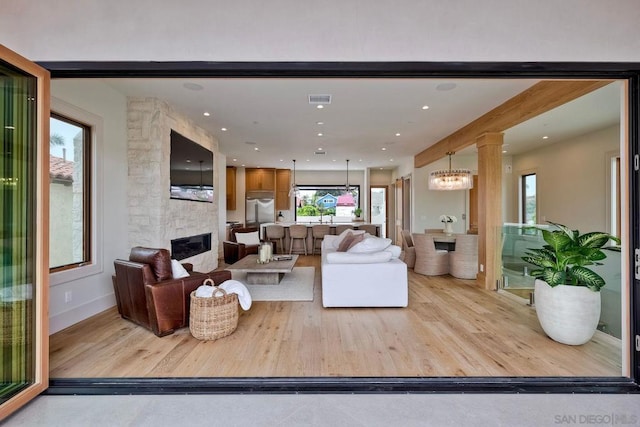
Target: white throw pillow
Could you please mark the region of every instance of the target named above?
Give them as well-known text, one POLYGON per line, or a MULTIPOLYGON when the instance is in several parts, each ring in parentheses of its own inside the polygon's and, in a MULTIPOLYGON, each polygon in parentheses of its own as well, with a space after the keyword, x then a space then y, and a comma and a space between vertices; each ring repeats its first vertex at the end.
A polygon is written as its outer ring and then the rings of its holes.
POLYGON ((191 276, 190 275, 184 267, 179 261, 172 259, 171 262, 172 272, 172 276, 175 280, 176 279, 182 278, 191 276))
POLYGON ((390 252, 392 255, 392 259, 395 259, 400 257, 402 251, 400 247, 400 246, 395 245, 391 245, 385 249, 385 252, 390 252))
POLYGON ((258 232, 259 231, 253 231, 255 232, 241 233, 236 233, 235 235, 237 243, 241 243, 247 245, 259 245, 260 243, 258 232))
POLYGON ((387 238, 381 238, 369 235, 364 239, 364 240, 356 244, 347 251, 353 253, 370 253, 379 252, 384 250, 388 248, 392 243, 391 239, 387 238))
POLYGON ((334 250, 335 248, 337 250, 339 246, 342 241, 347 235, 348 233, 352 233, 355 237, 355 235, 363 234, 366 232, 363 230, 357 230, 347 229, 340 233, 337 237, 336 235, 337 239, 333 239, 334 250))

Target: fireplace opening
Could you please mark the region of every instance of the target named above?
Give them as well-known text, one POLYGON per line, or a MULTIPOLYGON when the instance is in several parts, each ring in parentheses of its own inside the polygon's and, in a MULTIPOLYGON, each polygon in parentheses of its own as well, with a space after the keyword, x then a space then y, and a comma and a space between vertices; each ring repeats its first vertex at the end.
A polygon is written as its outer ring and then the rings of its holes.
POLYGON ((171 240, 171 248, 172 258, 179 261, 191 257, 211 250, 211 233, 207 233, 198 235, 171 240))

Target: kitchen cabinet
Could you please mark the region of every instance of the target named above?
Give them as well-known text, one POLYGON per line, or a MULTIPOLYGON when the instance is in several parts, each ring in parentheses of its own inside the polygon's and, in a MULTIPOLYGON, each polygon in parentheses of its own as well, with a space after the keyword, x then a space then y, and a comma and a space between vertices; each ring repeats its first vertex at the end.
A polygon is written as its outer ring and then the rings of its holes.
POLYGON ((236 167, 226 167, 226 210, 236 210, 236 167))
POLYGON ((291 171, 288 169, 276 169, 276 183, 275 206, 276 210, 290 210, 290 199, 289 195, 291 175, 291 171))
POLYGON ((254 191, 275 191, 275 186, 276 182, 275 175, 275 169, 269 168, 247 168, 245 172, 245 177, 246 183, 245 187, 247 192, 254 191))

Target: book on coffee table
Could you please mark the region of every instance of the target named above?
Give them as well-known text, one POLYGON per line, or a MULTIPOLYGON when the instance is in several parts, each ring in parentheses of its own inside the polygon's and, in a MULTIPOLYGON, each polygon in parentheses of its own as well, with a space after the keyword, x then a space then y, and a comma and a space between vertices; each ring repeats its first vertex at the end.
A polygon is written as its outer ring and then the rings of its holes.
POLYGON ((290 255, 275 255, 271 258, 275 261, 279 261, 292 260, 294 256, 290 255))

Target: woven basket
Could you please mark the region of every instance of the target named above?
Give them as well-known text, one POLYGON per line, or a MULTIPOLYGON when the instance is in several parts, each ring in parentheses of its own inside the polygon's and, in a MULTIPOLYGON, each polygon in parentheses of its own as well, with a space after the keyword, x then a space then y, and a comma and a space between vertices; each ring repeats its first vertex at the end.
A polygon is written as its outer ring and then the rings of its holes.
POLYGON ((202 340, 216 340, 229 335, 234 332, 237 327, 238 321, 238 298, 237 294, 227 294, 225 290, 213 285, 212 279, 206 279, 202 285, 213 286, 214 290, 212 297, 199 297, 195 296, 195 290, 191 294, 190 317, 189 326, 191 334, 196 338, 202 340))

